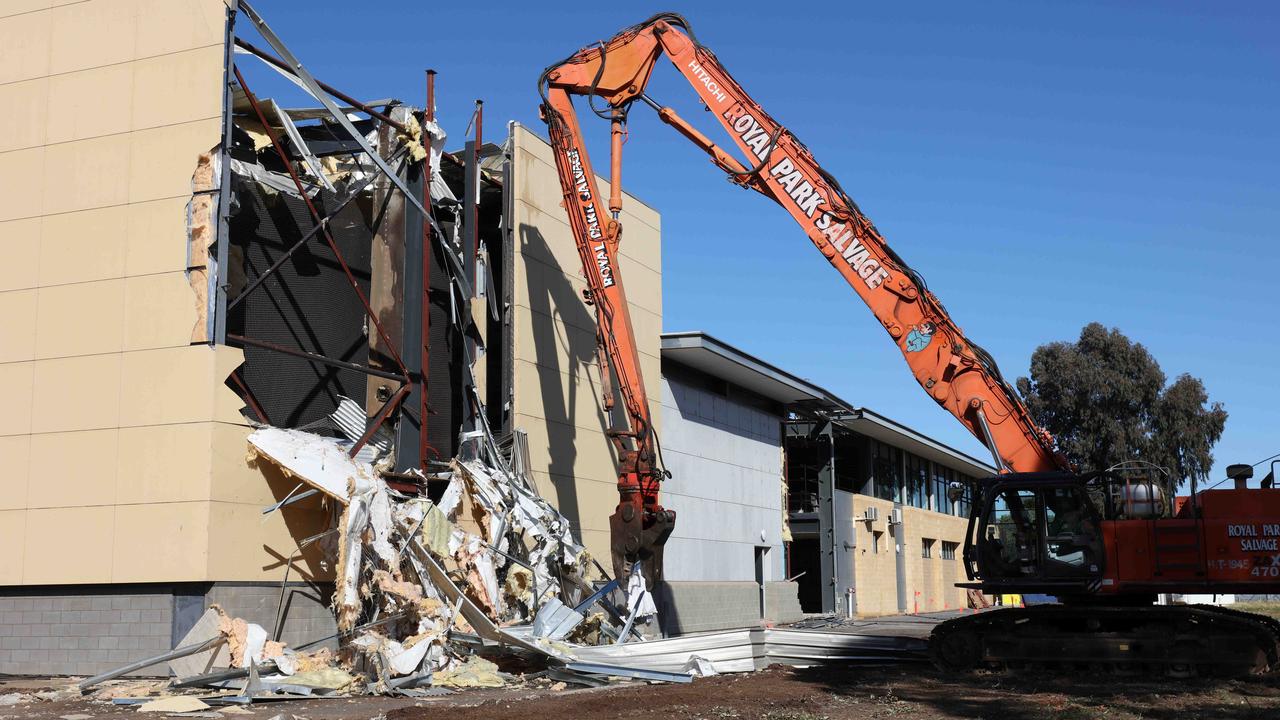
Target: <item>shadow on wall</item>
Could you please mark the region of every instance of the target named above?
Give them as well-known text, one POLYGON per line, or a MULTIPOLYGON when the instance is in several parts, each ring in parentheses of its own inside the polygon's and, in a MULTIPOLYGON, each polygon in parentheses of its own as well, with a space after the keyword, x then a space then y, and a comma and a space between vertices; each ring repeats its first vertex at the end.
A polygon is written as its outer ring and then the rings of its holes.
MULTIPOLYGON (((596 362, 596 346, 593 340, 586 342, 575 342, 573 334, 595 326, 595 318, 584 306, 578 290, 563 274, 548 265, 549 273, 530 272, 540 263, 538 259, 555 257, 545 238, 537 227, 521 223, 519 230, 521 252, 527 261, 526 278, 530 308, 533 312, 531 323, 543 413, 547 423, 549 464, 547 470, 556 489, 558 509, 572 523, 576 534, 581 534, 581 509, 578 505, 576 482, 579 434, 575 416, 579 392, 590 392, 598 397, 601 391, 588 369, 596 362), (567 358, 569 367, 561 367, 562 355, 567 358)), ((602 409, 595 414, 602 436, 583 441, 606 443, 613 458, 615 473, 617 460, 611 443, 603 436, 609 424, 602 409)), ((615 389, 615 407, 621 406, 615 389)))
MULTIPOLYGON (((324 582, 333 580, 333 570, 326 562, 325 542, 313 542, 301 550, 295 545, 289 547, 262 545, 263 558, 262 571, 267 572, 279 572, 283 576, 287 573, 289 581, 324 582)), ((296 542, 327 530, 329 513, 319 494, 274 511, 281 514, 291 539, 296 542)), ((278 503, 300 490, 298 481, 285 475, 279 467, 265 458, 246 459, 251 468, 260 473, 278 503)))

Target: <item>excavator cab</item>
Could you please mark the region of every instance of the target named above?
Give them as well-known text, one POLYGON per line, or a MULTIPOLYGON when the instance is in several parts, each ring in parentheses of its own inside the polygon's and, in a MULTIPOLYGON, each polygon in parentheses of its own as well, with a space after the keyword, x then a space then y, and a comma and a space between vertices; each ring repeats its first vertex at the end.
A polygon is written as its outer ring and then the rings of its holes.
POLYGON ((1042 592, 1056 595, 1082 593, 1101 580, 1106 559, 1101 521, 1103 517, 1095 501, 1098 495, 1086 478, 1069 473, 1024 473, 998 476, 981 481, 970 518, 964 556, 968 577, 972 580, 980 578, 980 582, 967 584, 991 592, 1017 587, 1016 592, 1042 592))

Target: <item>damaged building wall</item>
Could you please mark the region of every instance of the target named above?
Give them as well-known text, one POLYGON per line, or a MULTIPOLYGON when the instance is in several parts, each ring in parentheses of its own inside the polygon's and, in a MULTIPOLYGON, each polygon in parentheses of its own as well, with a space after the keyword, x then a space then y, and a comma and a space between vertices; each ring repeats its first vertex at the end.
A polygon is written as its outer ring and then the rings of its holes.
MULTIPOLYGON (((0 335, 0 393, 5 399, 0 439, 0 586, 279 579, 283 560, 296 544, 280 515, 262 520, 261 507, 289 490, 283 477, 264 484, 260 470, 246 466, 240 401, 221 382, 242 360, 238 350, 201 343, 203 297, 191 290, 187 222, 199 157, 220 143, 227 7, 222 0, 93 0, 29 12, 6 2, 0 17, 0 335)), ((291 517, 305 523, 306 511, 291 517)))
MULTIPOLYGON (((573 524, 587 548, 598 558, 609 558, 608 517, 617 503, 617 471, 606 429, 596 348, 594 315, 580 294, 586 286, 572 233, 561 205, 562 195, 549 144, 526 128, 512 124, 514 274, 513 278, 514 380, 513 426, 528 432, 532 464, 539 488, 573 524)), ((644 375, 650 388, 651 413, 660 428, 660 336, 662 321, 660 214, 630 195, 625 195, 621 220, 626 230, 619 252, 644 375)), ((608 183, 600 179, 600 191, 607 195, 608 183)))

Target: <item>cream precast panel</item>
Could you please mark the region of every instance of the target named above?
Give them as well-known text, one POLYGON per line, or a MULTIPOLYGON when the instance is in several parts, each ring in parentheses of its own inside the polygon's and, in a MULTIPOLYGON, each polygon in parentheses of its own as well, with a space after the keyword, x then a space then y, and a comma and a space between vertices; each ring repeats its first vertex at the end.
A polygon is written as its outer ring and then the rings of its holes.
POLYGON ((37 291, 36 359, 44 359, 120 352, 123 348, 125 284, 120 278, 102 281, 42 287, 37 291))
POLYGON ((0 292, 0 363, 28 361, 35 358, 35 343, 37 291, 28 289, 0 292))
POLYGON ((0 585, 15 585, 22 582, 26 536, 27 510, 0 510, 0 585))
POLYGON ((212 46, 143 59, 132 64, 135 72, 129 128, 135 130, 185 123, 194 118, 220 118, 223 76, 222 61, 223 50, 220 43, 212 46))
POLYGON ((237 349, 189 344, 199 312, 187 278, 186 207, 198 158, 220 142, 226 0, 88 0, 83 2, 10 0, 0 4, 0 335, 0 393, 7 401, 0 419, 0 585, 278 579, 296 540, 324 526, 329 511, 303 504, 264 519, 260 509, 296 485, 248 464, 240 399, 223 382, 244 357, 237 349))
POLYGON ((131 130, 131 99, 134 91, 135 73, 133 63, 123 63, 85 69, 49 77, 47 143, 52 144, 125 133, 131 130))
POLYGON ((866 616, 893 614, 898 613, 898 604, 896 578, 896 545, 900 540, 890 531, 889 520, 892 516, 893 502, 862 495, 854 495, 855 583, 858 614, 866 616), (871 522, 863 520, 865 508, 876 507, 878 519, 871 522))
POLYGON ((517 359, 515 366, 516 381, 515 393, 536 394, 542 400, 541 417, 547 421, 571 425, 588 432, 604 432, 607 428, 598 375, 593 367, 578 366, 567 372, 559 372, 554 368, 543 365, 533 366, 526 361, 517 359))
POLYGON ((61 507, 111 505, 117 502, 117 457, 119 441, 117 428, 31 435, 30 451, 33 465, 30 473, 27 496, 27 507, 32 509, 61 507))
POLYGON ((72 72, 88 68, 127 62, 135 59, 137 32, 137 3, 132 0, 107 1, 95 0, 83 4, 54 8, 50 12, 52 22, 49 73, 53 75, 72 72))
POLYGON ((32 401, 34 390, 34 362, 19 362, 17 363, 0 363, 0 397, 6 398, 5 412, 0 413, 0 436, 23 434, 31 432, 33 412, 32 401))
POLYGON ((50 67, 52 18, 50 12, 32 12, 0 18, 0 84, 47 76, 50 67))
MULTIPOLYGON (((37 284, 38 266, 43 222, 44 218, 37 217, 25 219, 0 222, 0 291, 34 288, 37 284)), ((4 181, 0 177, 0 185, 4 181)))
POLYGON ((223 381, 238 362, 231 364, 231 357, 242 357, 240 350, 224 346, 213 348, 202 344, 188 347, 170 348, 124 353, 120 385, 120 425, 124 427, 219 420, 238 423, 243 421, 237 410, 242 403, 233 391, 225 386, 223 381))
POLYGON ((109 207, 44 216, 39 242, 38 285, 45 286, 78 283, 117 278, 124 276, 128 233, 129 206, 119 205, 109 207))
POLYGON ((43 198, 46 147, 39 147, 0 153, 0 222, 24 218, 40 216, 43 198))
POLYGON ((49 8, 52 4, 51 0, 5 0, 5 2, 0 4, 0 19, 10 16, 22 14, 49 8))
POLYGON ((254 428, 226 423, 214 423, 210 426, 212 430, 212 447, 210 485, 207 497, 215 501, 245 504, 254 504, 260 508, 284 499, 301 481, 284 478, 273 464, 265 460, 259 461, 251 459, 246 451, 249 446, 247 438, 254 428))
POLYGON ((185 270, 187 262, 186 247, 185 210, 189 197, 177 197, 147 202, 133 203, 127 206, 126 239, 124 273, 129 276, 142 275, 185 270))
POLYGON ((160 274, 132 277, 124 279, 125 297, 124 350, 136 350, 182 346, 190 341, 194 326, 200 321, 196 305, 199 299, 194 296, 185 272, 169 272, 160 274))
POLYGON ((27 585, 64 583, 70 581, 82 583, 111 583, 113 550, 116 525, 116 507, 104 506, 31 509, 26 511, 27 519, 22 578, 22 583, 27 585))
POLYGON ((173 197, 190 197, 191 179, 199 155, 208 151, 219 143, 221 135, 221 122, 217 117, 197 121, 131 132, 131 160, 129 165, 128 200, 134 203, 173 197))
POLYGON ((126 133, 50 145, 45 147, 44 159, 45 165, 41 178, 42 186, 42 213, 49 215, 123 204, 129 200, 129 186, 121 180, 131 174, 131 135, 126 133))
POLYGON ((119 427, 120 421, 121 393, 121 355, 116 353, 42 360, 34 363, 31 433, 46 433, 119 427))
POLYGON ((231 0, 128 0, 135 3, 138 21, 136 57, 143 58, 214 45, 221 46, 225 32, 227 7, 231 0))
POLYGON ((192 502, 211 499, 212 438, 217 422, 144 426, 119 429, 119 446, 116 476, 116 502, 120 504, 138 504, 192 502))
POLYGON ((31 435, 0 436, 0 511, 27 508, 27 499, 28 479, 30 475, 30 457, 31 435))
MULTIPOLYGON (((206 579, 211 540, 210 504, 206 502, 153 504, 115 506, 115 526, 111 566, 111 581, 116 583, 201 580, 206 579)), ((218 537, 222 537, 222 529, 217 529, 218 537)))
POLYGON ((43 145, 46 140, 48 120, 48 101, 50 80, 44 77, 0 85, 0 152, 33 147, 43 145))

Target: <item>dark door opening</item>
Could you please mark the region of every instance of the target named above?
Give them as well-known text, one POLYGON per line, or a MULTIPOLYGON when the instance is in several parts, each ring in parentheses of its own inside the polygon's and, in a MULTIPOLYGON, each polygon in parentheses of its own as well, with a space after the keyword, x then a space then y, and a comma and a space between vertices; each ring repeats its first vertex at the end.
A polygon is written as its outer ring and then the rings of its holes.
POLYGON ((798 596, 802 611, 808 613, 822 613, 821 562, 821 554, 818 538, 797 538, 790 543, 790 571, 793 576, 799 575, 796 581, 798 585, 798 596))

